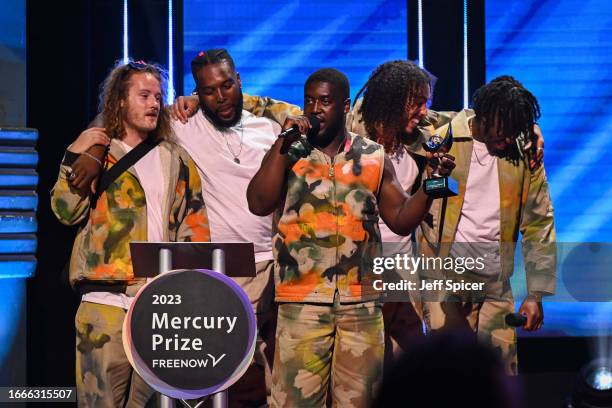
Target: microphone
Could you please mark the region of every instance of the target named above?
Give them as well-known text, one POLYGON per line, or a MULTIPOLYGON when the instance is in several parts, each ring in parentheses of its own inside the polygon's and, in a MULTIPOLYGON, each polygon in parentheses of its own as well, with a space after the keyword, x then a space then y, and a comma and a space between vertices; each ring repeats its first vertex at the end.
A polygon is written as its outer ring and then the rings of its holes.
MULTIPOLYGON (((306 118, 308 119, 310 124, 311 124, 311 128, 308 130, 307 137, 313 137, 317 135, 320 129, 320 122, 318 118, 314 116, 307 116, 306 118)), ((294 124, 292 127, 281 132, 278 136, 280 138, 284 138, 296 136, 300 134, 298 126, 294 124)))
MULTIPOLYGON (((293 142, 289 142, 290 138, 301 135, 299 129, 297 125, 293 125, 291 128, 287 129, 279 134, 278 137, 285 139, 279 153, 283 154, 287 154, 290 149, 293 142)), ((306 135, 308 139, 315 137, 318 133, 320 129, 320 122, 318 118, 314 116, 307 116, 311 126, 306 135)))
POLYGON ((527 321, 527 317, 522 315, 523 314, 515 313, 510 313, 505 316, 505 321, 509 326, 516 327, 522 327, 527 321))

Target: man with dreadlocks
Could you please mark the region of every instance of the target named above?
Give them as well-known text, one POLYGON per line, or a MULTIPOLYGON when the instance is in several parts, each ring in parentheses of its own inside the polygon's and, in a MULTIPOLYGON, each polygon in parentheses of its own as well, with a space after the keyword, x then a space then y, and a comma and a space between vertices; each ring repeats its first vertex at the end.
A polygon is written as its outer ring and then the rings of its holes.
POLYGON ((475 91, 472 110, 467 109, 458 113, 449 124, 436 130, 443 135, 451 125, 455 141, 450 152, 456 159, 457 166, 452 176, 458 181, 459 194, 432 206, 429 219, 420 225, 419 241, 424 252, 444 258, 448 256, 480 256, 484 258, 484 268, 474 268, 462 275, 485 283, 484 290, 477 299, 452 305, 443 302, 429 301, 424 302, 424 316, 428 327, 433 330, 452 325, 458 311, 461 316, 460 322, 469 324, 480 340, 496 348, 502 356, 509 374, 517 374, 516 335, 514 328, 506 324, 504 317, 514 312, 514 302, 509 280, 513 272, 515 247, 520 233, 522 238, 522 251, 526 273, 528 294, 518 312, 527 318, 523 326, 528 331, 538 330, 543 322, 542 296, 554 294, 556 279, 555 231, 552 205, 544 166, 531 170, 529 164, 531 152, 525 153, 521 147, 527 138, 534 142, 533 128, 540 115, 539 105, 535 97, 514 78, 503 75, 475 91))
MULTIPOLYGON (((418 127, 427 121, 435 123, 440 122, 427 108, 432 86, 428 73, 410 61, 403 60, 385 62, 378 66, 358 94, 348 124, 354 132, 365 135, 383 145, 395 169, 398 181, 404 191, 413 196, 419 189, 421 175, 426 163, 421 142, 425 141, 418 127), (357 99, 364 90, 364 99, 357 99)), ((391 293, 383 305, 383 313, 385 329, 385 369, 391 368, 394 360, 416 343, 416 339, 423 335, 418 300, 410 290, 409 297, 401 299, 403 293, 395 294, 391 293)), ((401 236, 392 232, 382 220, 379 224, 385 256, 392 257, 396 254, 412 254, 412 234, 401 236)), ((410 279, 414 276, 402 276, 403 279, 410 279)))
MULTIPOLYGON (((443 242, 460 241, 461 237, 452 235, 457 229, 457 220, 462 220, 458 234, 462 233, 467 221, 474 219, 473 225, 479 225, 483 203, 481 191, 479 201, 475 214, 462 214, 471 208, 464 203, 465 192, 464 188, 470 161, 467 155, 467 164, 464 150, 472 152, 472 144, 466 145, 473 137, 463 135, 461 124, 469 117, 473 121, 474 111, 452 112, 441 112, 427 111, 423 97, 428 94, 430 80, 427 73, 408 61, 392 61, 380 65, 372 74, 360 93, 365 90, 363 100, 357 100, 349 126, 355 131, 365 133, 385 146, 385 150, 391 157, 402 187, 413 193, 420 187, 420 174, 425 163, 422 145, 429 133, 445 134, 451 120, 456 143, 450 151, 451 156, 463 152, 457 159, 464 170, 453 174, 453 178, 463 179, 459 196, 436 202, 422 226, 420 242, 429 246, 429 255, 446 256, 436 250, 440 235, 433 226, 445 231, 449 237, 445 237, 443 242)), ((544 242, 553 242, 552 210, 548 213, 549 196, 543 169, 539 164, 542 158, 543 140, 534 120, 540 115, 536 99, 518 82, 507 75, 492 81, 493 87, 520 89, 519 93, 524 99, 517 97, 501 109, 513 108, 512 115, 514 126, 511 139, 518 138, 522 149, 518 150, 514 145, 498 146, 503 155, 518 155, 522 160, 506 159, 519 167, 525 183, 533 179, 533 192, 542 182, 544 187, 535 198, 529 196, 530 208, 539 203, 536 213, 547 218, 541 231, 528 231, 548 237, 544 242), (521 106, 528 111, 532 105, 532 115, 517 115, 516 110, 521 106), (535 146, 536 140, 539 147, 534 153, 529 146, 535 146), (530 136, 527 140, 518 134, 530 136), (532 154, 524 155, 524 150, 532 154), (528 173, 531 167, 533 174, 528 173)), ((395 355, 411 346, 414 334, 418 334, 418 320, 414 319, 414 313, 407 303, 386 303, 383 309, 385 316, 385 333, 395 355)), ((542 271, 539 275, 528 265, 531 296, 520 311, 528 315, 528 320, 524 327, 529 330, 538 328, 541 320, 536 305, 531 300, 540 298, 540 293, 550 293, 554 288, 554 252, 550 253, 550 245, 530 245, 534 254, 545 252, 549 256, 542 258, 552 263, 552 272, 542 271)), ((510 233, 512 255, 517 236, 512 234, 506 216, 521 216, 519 210, 523 208, 520 200, 515 200, 511 206, 506 198, 501 223, 504 228, 501 242, 507 242, 510 233)), ((480 327, 474 327, 482 338, 491 339, 490 332, 494 330, 497 338, 500 333, 510 337, 508 343, 513 344, 514 332, 506 327, 487 327, 486 318, 481 316, 480 327)), ((426 320, 430 328, 439 329, 445 322, 440 317, 441 305, 426 302, 426 320)), ((406 241, 405 237, 398 237, 381 225, 381 232, 385 243, 406 241)), ((502 343, 499 348, 507 351, 508 371, 512 372, 513 352, 515 348, 502 343)), ((506 278, 512 271, 512 256, 509 251, 503 263, 506 278)), ((475 197, 471 192, 473 185, 481 186, 479 181, 472 183, 478 170, 470 172, 470 197, 475 197)), ((389 245, 398 252, 408 252, 410 248, 407 243, 403 245, 389 245)), ((525 184, 520 191, 527 195, 529 186, 525 184)), ((480 241, 484 237, 472 236, 470 240, 480 241)), ((479 103, 480 109, 492 100, 479 103)), ((532 236, 524 236, 524 240, 533 240, 532 236)), ((501 188, 505 192, 508 188, 504 183, 501 188)), ((494 321, 503 324, 503 317, 494 321)), ((499 212, 500 205, 492 206, 499 212)), ((523 223, 528 221, 523 214, 523 223)), ((507 301, 504 306, 513 306, 507 301)), ((487 180, 496 180, 488 176, 487 180)), ((508 290, 504 295, 512 294, 508 290)), ((514 226, 519 219, 514 219, 514 226)))

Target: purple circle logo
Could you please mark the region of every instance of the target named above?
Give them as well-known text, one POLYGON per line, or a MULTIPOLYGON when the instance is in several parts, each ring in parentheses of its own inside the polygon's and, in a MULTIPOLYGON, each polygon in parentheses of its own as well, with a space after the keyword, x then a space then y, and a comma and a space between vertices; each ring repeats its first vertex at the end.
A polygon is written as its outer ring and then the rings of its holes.
POLYGON ((251 361, 255 349, 256 323, 251 304, 245 292, 231 279, 219 273, 208 270, 174 270, 159 276, 148 283, 139 291, 127 313, 124 323, 123 341, 127 356, 134 368, 149 385, 160 393, 174 398, 193 399, 222 391, 232 385, 243 375, 251 361))

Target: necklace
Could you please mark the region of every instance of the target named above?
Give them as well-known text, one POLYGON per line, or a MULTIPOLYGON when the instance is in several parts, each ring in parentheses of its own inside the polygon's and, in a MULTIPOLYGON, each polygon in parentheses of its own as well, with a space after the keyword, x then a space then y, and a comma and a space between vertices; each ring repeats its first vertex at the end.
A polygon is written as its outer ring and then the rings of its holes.
MULTIPOLYGON (((330 159, 330 165, 329 169, 328 176, 332 178, 335 176, 335 168, 334 170, 336 156, 338 156, 344 149, 346 141, 346 135, 345 135, 337 150, 336 154, 330 159)), ((326 159, 327 161, 327 156, 325 153, 326 159)))
POLYGON ((230 153, 233 157, 233 161, 238 164, 240 164, 239 156, 241 153, 243 146, 243 136, 244 132, 242 123, 241 119, 239 126, 240 132, 241 133, 239 150, 237 154, 234 153, 228 140, 225 132, 223 133, 226 144, 227 147, 230 153))

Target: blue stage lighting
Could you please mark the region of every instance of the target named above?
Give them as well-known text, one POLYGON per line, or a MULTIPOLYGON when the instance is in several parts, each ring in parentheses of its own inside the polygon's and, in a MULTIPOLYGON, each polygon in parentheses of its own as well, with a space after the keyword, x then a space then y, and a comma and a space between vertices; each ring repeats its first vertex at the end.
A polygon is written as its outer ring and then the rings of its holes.
POLYGON ((128 0, 123 0, 123 64, 127 64, 129 60, 128 35, 128 0))
POLYGON ((173 42, 173 0, 168 0, 168 72, 167 95, 167 103, 170 104, 174 103, 175 94, 174 81, 174 77, 173 42))

